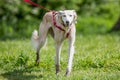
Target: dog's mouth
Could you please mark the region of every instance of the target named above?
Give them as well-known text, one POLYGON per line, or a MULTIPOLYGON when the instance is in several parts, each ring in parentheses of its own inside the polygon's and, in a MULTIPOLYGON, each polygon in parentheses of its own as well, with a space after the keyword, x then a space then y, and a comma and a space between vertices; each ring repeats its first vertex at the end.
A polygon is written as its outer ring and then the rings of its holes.
POLYGON ((70 22, 65 21, 67 22, 63 25, 66 27, 69 27, 70 26, 70 22))
POLYGON ((67 28, 69 26, 71 25, 68 23, 66 23, 67 28))

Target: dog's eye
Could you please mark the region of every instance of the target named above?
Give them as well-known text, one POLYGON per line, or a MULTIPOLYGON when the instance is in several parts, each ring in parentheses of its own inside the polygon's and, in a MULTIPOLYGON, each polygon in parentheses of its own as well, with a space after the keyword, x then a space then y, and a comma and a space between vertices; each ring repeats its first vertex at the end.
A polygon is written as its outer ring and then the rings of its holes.
POLYGON ((63 17, 66 17, 66 15, 63 15, 63 17))
POLYGON ((71 17, 72 17, 72 15, 68 15, 71 17))

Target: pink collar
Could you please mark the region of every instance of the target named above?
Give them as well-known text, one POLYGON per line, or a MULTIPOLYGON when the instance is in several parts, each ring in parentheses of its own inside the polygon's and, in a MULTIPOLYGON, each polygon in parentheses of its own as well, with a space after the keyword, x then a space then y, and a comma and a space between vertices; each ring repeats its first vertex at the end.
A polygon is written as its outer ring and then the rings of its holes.
MULTIPOLYGON (((62 27, 57 25, 55 15, 58 14, 54 11, 52 11, 53 19, 53 23, 55 27, 64 32, 66 31, 62 28, 62 27)), ((71 30, 71 27, 68 32, 66 34, 66 38, 68 38, 70 34, 71 30)))
POLYGON ((56 22, 55 15, 58 14, 54 11, 52 12, 53 16, 53 22, 54 26, 61 30, 61 31, 65 31, 62 27, 61 29, 61 26, 58 26, 56 22))

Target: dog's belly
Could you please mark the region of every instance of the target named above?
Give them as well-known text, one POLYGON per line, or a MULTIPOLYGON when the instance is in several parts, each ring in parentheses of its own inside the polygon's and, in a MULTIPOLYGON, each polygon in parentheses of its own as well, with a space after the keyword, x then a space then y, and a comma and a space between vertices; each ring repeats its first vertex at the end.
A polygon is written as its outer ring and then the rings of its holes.
POLYGON ((54 33, 52 27, 50 27, 48 32, 52 37, 53 39, 54 37, 54 33))

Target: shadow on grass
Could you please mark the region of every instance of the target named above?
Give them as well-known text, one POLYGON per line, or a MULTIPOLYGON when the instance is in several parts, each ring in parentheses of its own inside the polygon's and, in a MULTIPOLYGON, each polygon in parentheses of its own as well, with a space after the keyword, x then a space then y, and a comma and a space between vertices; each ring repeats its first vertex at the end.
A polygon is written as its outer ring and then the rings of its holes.
POLYGON ((0 75, 3 76, 5 79, 10 80, 31 80, 36 79, 39 78, 37 79, 43 78, 43 74, 39 71, 41 70, 33 70, 29 69, 31 70, 27 69, 22 69, 18 70, 15 70, 7 72, 6 72, 0 75))

